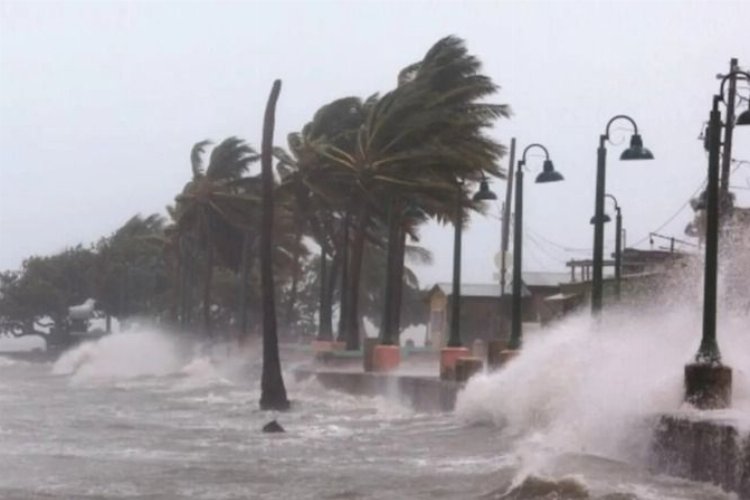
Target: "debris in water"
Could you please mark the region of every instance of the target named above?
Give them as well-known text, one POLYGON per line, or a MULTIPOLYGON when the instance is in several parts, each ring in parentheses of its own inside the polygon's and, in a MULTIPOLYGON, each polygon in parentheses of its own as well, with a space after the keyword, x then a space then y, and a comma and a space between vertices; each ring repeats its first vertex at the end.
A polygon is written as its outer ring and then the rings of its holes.
POLYGON ((272 420, 272 421, 268 423, 263 427, 262 431, 265 433, 281 433, 285 432, 285 430, 276 420, 272 420))

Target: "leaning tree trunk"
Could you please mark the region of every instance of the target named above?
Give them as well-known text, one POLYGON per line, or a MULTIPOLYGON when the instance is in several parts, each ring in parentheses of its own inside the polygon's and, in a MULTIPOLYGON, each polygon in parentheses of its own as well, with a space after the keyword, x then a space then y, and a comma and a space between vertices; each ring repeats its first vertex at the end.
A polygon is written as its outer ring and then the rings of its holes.
POLYGON ((350 287, 348 295, 348 313, 346 323, 347 328, 346 347, 347 350, 358 350, 360 346, 360 326, 358 309, 359 301, 359 291, 361 279, 361 274, 368 217, 368 207, 366 201, 362 200, 359 204, 357 218, 358 225, 352 245, 350 268, 349 271, 350 276, 349 281, 350 287))
POLYGON ((264 120, 261 156, 262 176, 262 217, 260 254, 263 312, 263 359, 260 406, 261 410, 286 410, 290 407, 282 375, 279 351, 275 310, 272 253, 273 237, 273 183, 272 160, 273 136, 275 120, 275 109, 281 87, 281 80, 276 80, 273 85, 266 108, 264 120))

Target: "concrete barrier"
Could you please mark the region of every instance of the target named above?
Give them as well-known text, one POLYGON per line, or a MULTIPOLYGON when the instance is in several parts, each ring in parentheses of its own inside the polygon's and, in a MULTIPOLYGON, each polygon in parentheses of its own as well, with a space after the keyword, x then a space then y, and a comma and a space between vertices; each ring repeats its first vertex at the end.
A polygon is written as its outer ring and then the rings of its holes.
POLYGON ((750 500, 750 429, 742 428, 736 420, 728 418, 723 419, 701 414, 687 414, 676 413, 661 416, 658 421, 651 449, 651 468, 659 472, 698 481, 713 483, 728 491, 737 493, 742 500, 750 500))
POLYGON ((454 410, 457 394, 462 385, 451 381, 443 381, 431 376, 401 375, 382 373, 331 371, 301 368, 294 371, 297 380, 302 380, 313 377, 326 388, 345 392, 353 395, 376 396, 382 396, 397 400, 402 403, 422 412, 446 412, 454 410))

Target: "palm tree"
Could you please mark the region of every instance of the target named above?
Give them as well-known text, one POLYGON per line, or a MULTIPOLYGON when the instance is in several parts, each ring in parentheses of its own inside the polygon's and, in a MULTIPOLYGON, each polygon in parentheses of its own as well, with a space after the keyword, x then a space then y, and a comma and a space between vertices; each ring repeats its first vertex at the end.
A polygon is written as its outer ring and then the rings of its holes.
MULTIPOLYGON (((228 245, 217 245, 218 240, 236 239, 236 227, 241 226, 257 205, 257 198, 244 192, 244 188, 254 180, 243 177, 251 163, 260 159, 254 149, 238 138, 230 137, 214 148, 211 154, 208 166, 204 170, 202 156, 211 141, 205 140, 194 145, 191 152, 192 179, 177 197, 174 217, 177 234, 186 241, 185 237, 192 239, 196 242, 202 258, 204 271, 202 304, 203 308, 203 324, 207 334, 211 335, 211 288, 216 250, 227 251, 228 245)), ((182 248, 193 247, 184 243, 182 248)), ((191 269, 186 275, 192 275, 191 269)), ((187 262, 195 262, 194 258, 187 262)))
POLYGON ((263 296, 263 360, 260 409, 285 410, 290 406, 282 376, 276 327, 272 256, 273 248, 273 173, 272 169, 273 137, 275 118, 275 109, 281 88, 281 80, 275 80, 268 101, 264 118, 261 160, 263 196, 262 202, 263 212, 261 231, 261 273, 263 296))
MULTIPOLYGON (((355 233, 352 243, 348 320, 344 320, 350 330, 348 348, 356 347, 358 321, 357 316, 359 277, 367 231, 375 219, 384 217, 384 211, 378 208, 399 201, 413 200, 417 202, 427 214, 444 220, 453 216, 457 192, 465 209, 478 208, 468 201, 467 186, 459 187, 459 180, 477 181, 487 175, 502 176, 497 160, 504 154, 504 147, 486 135, 485 131, 498 118, 510 115, 507 106, 487 103, 482 101, 498 89, 490 78, 479 73, 481 66, 479 60, 468 54, 463 42, 455 37, 447 37, 434 44, 422 61, 404 69, 399 76, 399 87, 364 107, 365 120, 357 129, 355 139, 341 144, 327 143, 319 148, 331 171, 325 178, 335 178, 353 193, 350 212, 355 218, 355 233)), ((393 224, 400 224, 400 217, 396 215, 390 219, 393 224)), ((392 267, 399 260, 390 259, 392 267)), ((399 247, 394 240, 394 252, 399 247)))

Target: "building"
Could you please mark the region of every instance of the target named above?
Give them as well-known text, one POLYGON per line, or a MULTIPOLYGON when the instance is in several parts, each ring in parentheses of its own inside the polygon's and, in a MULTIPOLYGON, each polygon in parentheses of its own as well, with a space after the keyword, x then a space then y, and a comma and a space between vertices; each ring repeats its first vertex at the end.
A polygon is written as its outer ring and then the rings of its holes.
MULTIPOLYGON (((462 341, 466 346, 478 339, 486 341, 494 339, 506 339, 509 331, 512 283, 507 286, 505 295, 501 297, 500 284, 461 284, 461 303, 460 332, 462 341)), ((569 281, 569 273, 539 272, 527 272, 523 274, 522 295, 522 306, 523 318, 525 322, 545 321, 554 315, 555 304, 551 306, 545 299, 561 294, 561 283, 569 281)), ((427 303, 429 314, 427 329, 427 339, 429 344, 436 348, 445 346, 449 337, 452 301, 452 283, 438 283, 428 292, 427 303)))

